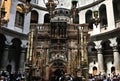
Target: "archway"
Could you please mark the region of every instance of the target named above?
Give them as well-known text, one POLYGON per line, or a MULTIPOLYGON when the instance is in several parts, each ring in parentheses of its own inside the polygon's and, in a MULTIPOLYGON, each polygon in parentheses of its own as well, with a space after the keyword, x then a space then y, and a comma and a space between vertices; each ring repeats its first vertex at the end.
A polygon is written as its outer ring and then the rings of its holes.
POLYGON ((88 10, 85 15, 86 23, 88 23, 88 27, 89 29, 93 29, 93 23, 91 19, 92 19, 92 11, 90 10, 88 10))
POLYGON ((111 67, 111 73, 114 72, 115 72, 115 67, 113 67, 115 66, 111 67))
POLYGON ((44 23, 50 23, 50 15, 48 13, 44 15, 44 23))
POLYGON ((97 75, 97 67, 95 65, 93 68, 93 75, 97 75))
POLYGON ((12 70, 12 65, 8 64, 10 65, 7 65, 6 69, 9 73, 10 74, 12 70))
POLYGON ((30 23, 38 23, 38 20, 39 16, 37 11, 33 10, 31 12, 31 18, 30 23))
POLYGON ((0 69, 2 67, 3 57, 4 55, 3 54, 5 45, 6 37, 2 34, 0 32, 0 69))
POLYGON ((107 24, 108 24, 107 19, 106 6, 107 5, 102 4, 99 9, 100 22, 100 26, 103 28, 106 28, 107 24))
POLYGON ((15 63, 14 66, 12 63, 12 67, 15 67, 15 69, 13 70, 18 71, 19 70, 19 66, 21 65, 19 65, 21 57, 20 59, 21 52, 21 48, 22 50, 21 45, 22 43, 20 39, 19 38, 15 38, 13 39, 12 39, 11 43, 12 41, 12 45, 10 47, 9 51, 8 60, 15 63))
POLYGON ((59 81, 59 79, 60 77, 65 75, 66 71, 66 67, 63 61, 54 61, 52 64, 52 66, 50 68, 49 74, 50 72, 49 77, 50 81, 59 81))

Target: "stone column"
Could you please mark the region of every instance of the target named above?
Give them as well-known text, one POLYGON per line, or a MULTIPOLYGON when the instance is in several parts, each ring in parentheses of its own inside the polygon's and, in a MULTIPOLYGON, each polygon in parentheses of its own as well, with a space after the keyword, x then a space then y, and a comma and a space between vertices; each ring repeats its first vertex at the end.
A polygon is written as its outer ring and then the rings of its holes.
POLYGON ((45 71, 46 69, 46 73, 45 80, 48 81, 49 81, 49 64, 48 66, 49 62, 49 55, 48 51, 50 50, 46 49, 45 54, 46 52, 46 62, 45 69, 46 67, 45 71))
POLYGON ((71 63, 70 65, 71 61, 71 54, 69 49, 68 54, 68 60, 67 69, 67 73, 70 74, 71 73, 70 69, 71 67, 71 63))
POLYGON ((21 51, 20 58, 19 71, 24 72, 25 71, 24 67, 25 69, 24 65, 25 67, 25 49, 24 47, 21 51))
POLYGON ((98 59, 98 64, 99 74, 101 72, 103 75, 105 73, 104 68, 104 62, 103 58, 102 49, 101 42, 103 41, 96 41, 94 42, 96 45, 95 49, 96 47, 97 51, 98 57, 97 55, 98 59))
POLYGON ((8 59, 9 47, 7 44, 4 49, 2 62, 1 66, 1 70, 6 70, 7 62, 8 64, 8 59))
POLYGON ((114 62, 115 70, 116 73, 120 73, 120 62, 119 64, 120 60, 119 57, 120 59, 120 55, 118 51, 116 38, 112 38, 114 39, 109 39, 111 43, 110 44, 110 45, 113 49, 114 62))

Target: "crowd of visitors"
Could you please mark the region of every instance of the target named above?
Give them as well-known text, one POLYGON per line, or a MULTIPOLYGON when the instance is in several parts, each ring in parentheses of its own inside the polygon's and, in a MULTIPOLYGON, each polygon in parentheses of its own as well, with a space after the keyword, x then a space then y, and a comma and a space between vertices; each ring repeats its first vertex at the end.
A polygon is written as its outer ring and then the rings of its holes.
POLYGON ((25 74, 20 72, 8 73, 10 72, 5 71, 1 71, 0 74, 0 81, 25 81, 25 74))
POLYGON ((111 72, 113 73, 106 75, 104 74, 100 75, 102 74, 96 75, 94 75, 90 74, 88 81, 120 81, 120 74, 116 74, 115 72, 111 72))
MULTIPOLYGON (((0 74, 0 81, 26 81, 25 78, 25 73, 17 72, 16 72, 9 74, 9 72, 5 71, 1 71, 0 74)), ((103 74, 100 73, 99 75, 95 75, 89 74, 88 81, 120 81, 120 74, 115 74, 117 73, 113 72, 112 73, 107 75, 103 74)), ((83 77, 79 77, 75 76, 74 77, 70 75, 63 75, 61 76, 57 77, 59 76, 54 76, 49 80, 52 81, 83 81, 82 78, 83 77)), ((37 79, 35 80, 35 78, 33 81, 39 81, 37 79)), ((83 80, 86 81, 86 80, 87 79, 83 80)), ((42 81, 44 81, 43 79, 42 81)))

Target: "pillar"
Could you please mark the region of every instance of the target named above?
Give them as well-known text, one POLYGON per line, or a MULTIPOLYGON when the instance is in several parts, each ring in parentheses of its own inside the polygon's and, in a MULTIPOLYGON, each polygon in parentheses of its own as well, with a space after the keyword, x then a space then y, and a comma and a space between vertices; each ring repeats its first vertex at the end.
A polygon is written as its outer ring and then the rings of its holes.
POLYGON ((9 50, 9 46, 6 45, 4 49, 2 62, 1 66, 1 70, 6 70, 6 68, 8 60, 8 56, 9 50))
POLYGON ((97 49, 98 58, 98 62, 99 72, 104 73, 104 63, 103 58, 102 49, 100 48, 97 49))
POLYGON ((33 63, 33 42, 35 41, 33 39, 34 38, 34 30, 32 28, 30 33, 30 47, 28 48, 29 49, 29 60, 28 61, 30 62, 30 64, 33 63), (29 48, 30 48, 30 49, 29 48))
POLYGON ((118 46, 117 43, 116 39, 118 38, 111 38, 113 39, 109 39, 111 43, 110 44, 110 45, 113 49, 114 62, 115 70, 116 73, 120 73, 120 62, 119 64, 120 60, 119 57, 120 59, 120 54, 119 54, 117 46, 118 46))
POLYGON ((101 72, 103 75, 105 73, 104 68, 104 63, 102 51, 102 47, 101 42, 103 41, 99 40, 101 41, 96 41, 94 42, 96 46, 95 48, 97 49, 97 54, 98 60, 98 64, 99 74, 101 72))
POLYGON ((25 48, 24 48, 21 50, 20 59, 19 71, 24 72, 25 70, 24 71, 25 66, 24 68, 25 64, 25 48))
POLYGON ((48 66, 49 62, 49 53, 47 48, 45 52, 46 54, 45 59, 46 57, 46 63, 45 67, 46 69, 44 70, 46 70, 45 74, 46 72, 45 80, 48 81, 49 81, 49 64, 48 66))
POLYGON ((71 66, 71 53, 69 49, 68 54, 68 60, 67 69, 67 73, 70 74, 71 74, 71 70, 70 72, 71 66))
POLYGON ((120 56, 118 51, 117 46, 115 46, 113 47, 113 51, 114 61, 115 71, 117 74, 120 73, 120 62, 119 64, 120 60, 120 56))

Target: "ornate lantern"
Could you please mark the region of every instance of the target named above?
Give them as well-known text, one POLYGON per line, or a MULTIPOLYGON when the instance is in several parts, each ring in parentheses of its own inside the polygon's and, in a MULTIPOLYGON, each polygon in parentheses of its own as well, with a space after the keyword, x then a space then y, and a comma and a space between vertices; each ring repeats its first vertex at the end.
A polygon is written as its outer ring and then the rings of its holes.
POLYGON ((100 20, 98 16, 98 11, 96 10, 92 12, 94 13, 93 14, 94 18, 92 19, 94 24, 95 24, 96 28, 98 24, 99 24, 100 20))

